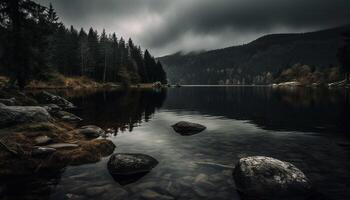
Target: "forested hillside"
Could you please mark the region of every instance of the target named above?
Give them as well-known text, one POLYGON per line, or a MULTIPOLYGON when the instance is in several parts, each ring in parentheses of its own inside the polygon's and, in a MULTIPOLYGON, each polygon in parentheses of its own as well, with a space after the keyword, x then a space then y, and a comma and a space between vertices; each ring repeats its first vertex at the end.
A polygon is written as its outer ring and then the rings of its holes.
POLYGON ((117 38, 115 33, 109 34, 104 31, 100 34, 92 28, 87 31, 83 29, 78 30, 72 26, 68 28, 61 22, 54 9, 51 5, 47 8, 30 0, 1 0, 0 6, 0 73, 9 77, 11 84, 17 84, 22 88, 31 80, 35 79, 44 80, 49 79, 54 74, 58 72, 67 76, 86 76, 95 80, 103 82, 117 82, 125 84, 142 83, 148 83, 159 81, 166 84, 166 75, 160 62, 155 60, 148 50, 142 51, 140 47, 133 43, 132 39, 125 40, 123 37, 117 38))
POLYGON ((313 72, 323 71, 327 68, 331 68, 339 66, 337 58, 337 51, 343 45, 344 41, 342 34, 350 29, 350 25, 327 30, 308 33, 296 34, 275 34, 262 37, 246 45, 232 47, 200 53, 194 53, 186 55, 179 53, 163 57, 158 59, 164 64, 164 67, 170 81, 174 83, 189 84, 263 84, 270 83, 286 69, 290 68, 296 64, 306 65, 310 66, 313 72))

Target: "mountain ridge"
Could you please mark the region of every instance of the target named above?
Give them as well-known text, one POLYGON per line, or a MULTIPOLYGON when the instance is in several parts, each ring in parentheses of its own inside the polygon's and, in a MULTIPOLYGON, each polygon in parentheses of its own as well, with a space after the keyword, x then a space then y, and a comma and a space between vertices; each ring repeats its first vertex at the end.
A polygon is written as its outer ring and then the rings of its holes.
POLYGON ((202 53, 182 55, 179 52, 175 54, 165 56, 157 58, 162 62, 171 82, 185 84, 262 84, 267 83, 266 76, 268 74, 275 75, 282 70, 298 63, 309 65, 319 69, 323 69, 329 66, 339 66, 336 56, 337 49, 343 44, 343 40, 342 33, 350 30, 350 24, 342 26, 318 31, 302 33, 291 33, 271 34, 260 37, 247 44, 207 51, 202 53))

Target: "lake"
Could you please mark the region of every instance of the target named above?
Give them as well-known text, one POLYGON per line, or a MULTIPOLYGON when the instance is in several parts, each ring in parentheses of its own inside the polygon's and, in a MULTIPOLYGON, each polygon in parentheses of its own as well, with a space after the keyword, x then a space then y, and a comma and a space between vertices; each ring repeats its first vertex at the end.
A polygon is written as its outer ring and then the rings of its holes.
POLYGON ((49 199, 53 200, 68 199, 96 199, 103 200, 126 199, 211 199, 239 199, 232 176, 232 168, 241 157, 261 155, 272 157, 292 163, 304 172, 314 185, 315 199, 350 199, 350 114, 349 90, 337 90, 302 88, 288 89, 278 89, 267 87, 183 87, 158 90, 143 90, 84 92, 61 91, 61 93, 77 105, 79 109, 72 111, 84 119, 82 125, 94 124, 106 129, 113 129, 115 133, 108 136, 115 144, 117 153, 144 153, 157 159, 159 163, 152 171, 134 182, 123 184, 116 182, 109 174, 106 166, 108 156, 97 163, 68 167, 59 174, 23 180, 13 180, 7 184, 14 191, 3 199, 49 199), (171 126, 179 121, 189 121, 205 125, 207 129, 199 134, 188 136, 182 136, 174 131, 171 126))

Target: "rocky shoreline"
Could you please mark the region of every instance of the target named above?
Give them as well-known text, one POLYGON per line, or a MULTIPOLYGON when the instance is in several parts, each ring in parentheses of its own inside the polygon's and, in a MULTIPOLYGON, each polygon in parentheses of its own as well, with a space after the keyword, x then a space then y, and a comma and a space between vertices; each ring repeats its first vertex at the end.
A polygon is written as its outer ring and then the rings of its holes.
POLYGON ((1 144, 0 151, 0 158, 2 161, 0 164, 0 177, 8 177, 30 175, 44 171, 58 171, 69 165, 77 165, 96 162, 114 152, 115 146, 111 141, 103 138, 105 133, 101 128, 92 125, 81 127, 77 127, 77 122, 82 119, 66 110, 75 107, 72 103, 63 98, 44 91, 37 94, 31 94, 27 95, 18 91, 10 90, 2 90, 0 101, 0 140, 1 144))

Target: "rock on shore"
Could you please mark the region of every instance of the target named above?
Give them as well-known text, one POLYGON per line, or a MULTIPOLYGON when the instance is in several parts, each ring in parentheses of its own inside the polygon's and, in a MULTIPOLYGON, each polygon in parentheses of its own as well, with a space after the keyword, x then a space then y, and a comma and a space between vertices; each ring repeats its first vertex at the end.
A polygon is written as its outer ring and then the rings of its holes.
POLYGON ((59 111, 55 113, 54 116, 58 117, 58 118, 68 122, 78 122, 83 120, 79 117, 71 113, 64 111, 59 111))
POLYGON ((40 103, 43 104, 55 104, 64 109, 74 108, 75 106, 70 102, 62 97, 55 95, 45 91, 39 93, 34 95, 35 99, 40 103))
POLYGON ((240 159, 234 170, 233 175, 237 188, 244 196, 252 198, 267 199, 277 199, 285 197, 291 198, 292 197, 301 197, 301 199, 305 198, 311 187, 311 185, 308 179, 303 172, 290 163, 281 161, 273 158, 261 156, 254 156, 240 159))
POLYGON ((48 122, 52 119, 50 115, 47 111, 47 110, 41 107, 35 106, 5 106, 4 104, 0 104, 0 127, 4 127, 23 123, 38 122, 48 122))

